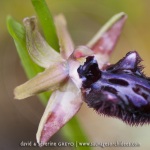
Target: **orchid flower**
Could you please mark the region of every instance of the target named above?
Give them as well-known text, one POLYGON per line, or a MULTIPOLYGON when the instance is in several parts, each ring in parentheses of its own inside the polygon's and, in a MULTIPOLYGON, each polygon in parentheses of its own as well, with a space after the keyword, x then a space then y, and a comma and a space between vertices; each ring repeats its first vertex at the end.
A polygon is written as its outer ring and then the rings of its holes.
POLYGON ((78 74, 77 70, 79 66, 84 64, 87 56, 93 56, 96 58, 98 65, 100 69, 104 67, 109 63, 109 57, 113 50, 116 44, 122 30, 124 24, 127 17, 124 13, 119 13, 110 19, 94 37, 86 45, 82 45, 75 48, 71 38, 67 30, 67 26, 65 18, 62 14, 55 17, 55 24, 60 47, 60 53, 56 52, 44 39, 38 30, 36 17, 26 18, 23 21, 26 32, 26 45, 29 53, 33 61, 40 66, 45 68, 44 72, 40 73, 30 80, 19 86, 15 88, 14 93, 16 99, 23 99, 40 93, 46 91, 52 91, 52 93, 40 122, 36 136, 38 143, 45 143, 62 127, 78 112, 83 102, 82 97, 81 91, 82 81, 78 74))

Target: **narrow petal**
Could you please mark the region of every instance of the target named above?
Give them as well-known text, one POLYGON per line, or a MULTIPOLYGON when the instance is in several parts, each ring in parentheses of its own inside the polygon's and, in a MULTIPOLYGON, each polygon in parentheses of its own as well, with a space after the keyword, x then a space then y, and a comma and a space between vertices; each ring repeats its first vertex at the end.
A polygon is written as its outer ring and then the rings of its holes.
POLYGON ((67 24, 65 18, 61 13, 60 15, 56 16, 55 19, 56 29, 59 40, 60 50, 60 52, 63 58, 66 59, 71 55, 74 49, 74 46, 71 38, 67 29, 67 24))
POLYGON ((17 99, 23 99, 28 97, 39 93, 42 92, 49 90, 53 90, 57 89, 62 82, 67 78, 68 74, 68 69, 67 63, 63 62, 61 63, 57 63, 44 71, 45 72, 40 73, 36 76, 30 80, 23 84, 15 88, 14 92, 16 100, 17 99))
POLYGON ((35 17, 30 17, 32 18, 25 18, 23 21, 25 28, 26 32, 26 36, 27 48, 31 57, 35 63, 42 67, 47 68, 57 62, 61 60, 62 59, 59 53, 58 53, 50 46, 48 44, 41 35, 38 30, 37 25, 37 21, 35 17))
POLYGON ((93 53, 110 54, 112 52, 115 46, 120 35, 124 24, 127 17, 125 13, 122 12, 122 13, 117 14, 108 21, 98 32, 93 38, 87 45, 88 46, 95 52, 93 53))
POLYGON ((81 106, 82 103, 80 89, 77 88, 74 84, 71 79, 69 79, 66 84, 62 87, 62 89, 54 91, 50 98, 50 99, 43 115, 41 119, 37 133, 37 142, 40 143, 46 143, 55 133, 71 119, 78 111, 81 106))

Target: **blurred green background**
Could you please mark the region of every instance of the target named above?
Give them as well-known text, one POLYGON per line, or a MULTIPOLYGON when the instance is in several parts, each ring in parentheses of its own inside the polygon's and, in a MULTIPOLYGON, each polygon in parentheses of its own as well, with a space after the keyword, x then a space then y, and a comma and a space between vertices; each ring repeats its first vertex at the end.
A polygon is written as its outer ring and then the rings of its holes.
MULTIPOLYGON (((19 145, 21 141, 35 141, 35 136, 38 125, 43 112, 44 108, 37 98, 38 97, 32 97, 22 101, 17 101, 13 99, 13 91, 14 87, 26 81, 27 79, 22 68, 12 39, 8 33, 6 27, 6 19, 7 15, 11 15, 17 20, 22 22, 23 17, 35 15, 35 12, 31 4, 30 0, 20 1, 22 0, 1 0, 0 3, 0 150, 10 150, 30 149, 28 148, 21 148, 19 145)), ((124 56, 129 50, 137 50, 144 61, 142 64, 146 67, 144 71, 146 75, 150 75, 150 16, 150 8, 149 10, 150 0, 92 0, 56 0, 58 1, 51 0, 47 0, 48 5, 53 15, 56 15, 62 12, 66 17, 70 33, 76 45, 82 45, 87 43, 88 41, 107 20, 115 14, 123 11, 129 15, 121 37, 111 58, 111 62, 114 63, 124 56)), ((131 127, 125 124, 121 121, 117 119, 100 116, 96 114, 93 110, 84 105, 77 115, 83 128, 86 132, 91 142, 100 142, 105 141, 109 142, 118 141, 138 142, 142 145, 137 148, 133 148, 131 149, 146 150, 150 149, 150 125, 145 125, 141 127, 131 127)), ((52 139, 52 141, 64 141, 63 137, 58 132, 52 139)), ((122 146, 121 150, 128 149, 122 146)), ((61 147, 63 149, 69 149, 71 148, 61 147)), ((107 149, 117 149, 112 147, 113 148, 104 148, 107 149)), ((50 149, 60 149, 54 147, 50 149)), ((50 148, 41 148, 45 150, 50 148)), ((38 148, 29 148, 32 149, 40 149, 38 148)), ((100 148, 94 148, 95 150, 100 148)))

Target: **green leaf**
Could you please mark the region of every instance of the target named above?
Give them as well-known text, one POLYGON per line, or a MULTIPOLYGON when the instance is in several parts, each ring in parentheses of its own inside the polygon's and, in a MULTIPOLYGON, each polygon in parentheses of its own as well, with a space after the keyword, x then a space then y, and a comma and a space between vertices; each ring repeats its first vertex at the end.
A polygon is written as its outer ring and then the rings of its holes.
POLYGON ((45 36, 46 40, 52 48, 53 48, 57 51, 59 52, 59 45, 58 38, 57 36, 55 27, 52 15, 51 14, 45 1, 46 0, 31 0, 33 5, 36 12, 41 25, 45 36))

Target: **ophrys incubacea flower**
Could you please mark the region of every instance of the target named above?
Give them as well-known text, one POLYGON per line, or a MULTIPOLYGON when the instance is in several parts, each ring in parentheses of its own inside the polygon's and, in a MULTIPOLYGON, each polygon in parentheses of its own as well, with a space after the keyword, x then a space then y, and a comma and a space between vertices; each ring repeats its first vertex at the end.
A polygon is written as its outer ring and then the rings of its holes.
POLYGON ((27 48, 32 59, 36 63, 41 66, 45 68, 45 71, 39 74, 30 80, 23 84, 19 86, 15 89, 15 99, 23 99, 34 95, 44 91, 52 91, 52 94, 50 98, 44 113, 41 119, 37 133, 37 141, 44 143, 48 141, 51 137, 77 113, 81 106, 83 101, 82 99, 81 92, 82 81, 79 76, 77 70, 79 66, 84 64, 87 56, 93 56, 96 58, 99 68, 102 69, 109 61, 109 57, 112 52, 121 32, 127 16, 123 13, 119 13, 112 18, 102 28, 90 41, 87 45, 79 46, 75 48, 72 41, 66 26, 66 21, 63 15, 55 16, 55 22, 57 33, 59 40, 60 49, 60 53, 58 53, 49 45, 47 43, 38 31, 36 18, 34 17, 24 19, 24 26, 26 30, 26 42, 27 48))

